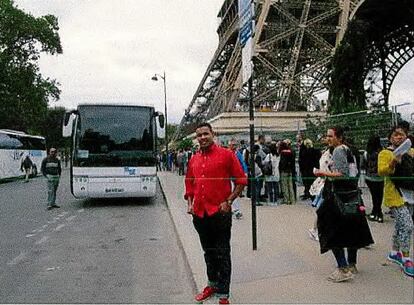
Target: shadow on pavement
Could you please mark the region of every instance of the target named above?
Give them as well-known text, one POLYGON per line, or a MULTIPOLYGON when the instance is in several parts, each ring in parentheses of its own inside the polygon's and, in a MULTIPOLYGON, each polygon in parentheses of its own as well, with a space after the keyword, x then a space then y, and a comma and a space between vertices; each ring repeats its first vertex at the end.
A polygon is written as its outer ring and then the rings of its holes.
POLYGON ((87 199, 80 202, 80 207, 87 208, 115 207, 136 206, 149 206, 154 204, 156 198, 98 198, 94 199, 87 199))

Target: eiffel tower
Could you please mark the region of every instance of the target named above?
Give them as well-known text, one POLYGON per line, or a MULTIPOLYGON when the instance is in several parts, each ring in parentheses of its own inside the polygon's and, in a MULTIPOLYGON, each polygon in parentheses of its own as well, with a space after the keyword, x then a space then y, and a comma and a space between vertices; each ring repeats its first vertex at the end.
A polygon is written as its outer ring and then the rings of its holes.
MULTIPOLYGON (((255 31, 253 39, 254 61, 254 80, 253 87, 255 108, 264 110, 281 112, 298 111, 320 111, 326 110, 329 64, 337 47, 343 38, 349 22, 364 5, 371 9, 382 5, 382 1, 368 0, 255 0, 255 31)), ((241 49, 239 38, 238 0, 225 0, 218 14, 221 21, 217 31, 219 38, 219 44, 207 69, 190 103, 185 112, 174 138, 174 140, 193 132, 198 122, 212 119, 225 112, 248 111, 247 87, 241 81, 241 49)), ((380 89, 385 99, 397 71, 413 56, 409 51, 402 51, 404 60, 395 61, 383 60, 382 73, 383 85, 380 89)), ((368 87, 378 83, 378 69, 374 64, 380 56, 373 56, 373 64, 367 65, 368 87)), ((407 36, 397 34, 397 39, 405 41, 407 36)), ((387 0, 391 5, 396 6, 395 1, 387 0)), ((376 54, 377 50, 369 50, 369 52, 376 54)), ((375 95, 374 88, 371 94, 375 95)))
MULTIPOLYGON (((256 107, 268 108, 274 111, 322 110, 324 106, 318 95, 327 91, 327 65, 332 57, 336 47, 344 35, 350 13, 357 5, 357 1, 343 0, 255 0, 255 33, 253 42, 255 55, 254 100, 256 107)), ((218 14, 221 22, 218 28, 219 44, 207 69, 182 119, 178 132, 182 135, 191 133, 198 122, 212 118, 223 112, 247 111, 247 88, 241 84, 241 48, 238 37, 239 25, 237 0, 225 0, 218 14)))

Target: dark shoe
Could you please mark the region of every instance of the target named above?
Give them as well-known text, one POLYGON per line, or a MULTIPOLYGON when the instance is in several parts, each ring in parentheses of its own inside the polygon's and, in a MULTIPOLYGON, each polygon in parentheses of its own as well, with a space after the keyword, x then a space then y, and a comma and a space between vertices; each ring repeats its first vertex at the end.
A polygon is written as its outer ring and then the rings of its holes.
POLYGON ((217 291, 218 290, 214 287, 208 286, 204 288, 203 291, 195 296, 195 301, 200 302, 202 302, 208 299, 214 295, 217 291))
POLYGON ((60 208, 60 206, 59 206, 55 204, 56 205, 52 205, 52 208, 60 208))
POLYGON ((261 202, 256 202, 256 206, 263 206, 263 203, 261 202))

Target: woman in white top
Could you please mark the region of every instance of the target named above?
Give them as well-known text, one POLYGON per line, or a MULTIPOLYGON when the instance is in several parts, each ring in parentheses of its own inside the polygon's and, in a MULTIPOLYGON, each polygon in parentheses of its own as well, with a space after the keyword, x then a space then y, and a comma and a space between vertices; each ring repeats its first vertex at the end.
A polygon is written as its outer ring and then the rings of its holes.
POLYGON ((266 157, 264 161, 264 168, 268 169, 268 171, 265 175, 265 181, 268 192, 268 201, 270 205, 277 205, 279 194, 279 185, 280 177, 279 168, 280 156, 277 151, 276 143, 272 143, 270 146, 270 153, 266 157))

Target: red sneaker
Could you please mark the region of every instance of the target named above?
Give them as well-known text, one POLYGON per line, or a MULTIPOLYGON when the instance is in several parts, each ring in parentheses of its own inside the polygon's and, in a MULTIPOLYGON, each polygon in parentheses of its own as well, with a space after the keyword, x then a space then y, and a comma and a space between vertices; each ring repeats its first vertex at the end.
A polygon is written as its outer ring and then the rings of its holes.
POLYGON ((204 288, 203 291, 195 296, 195 301, 200 302, 204 301, 208 299, 215 294, 217 290, 215 287, 208 286, 204 288))
POLYGON ((228 298, 219 298, 219 304, 230 304, 230 303, 228 298))

